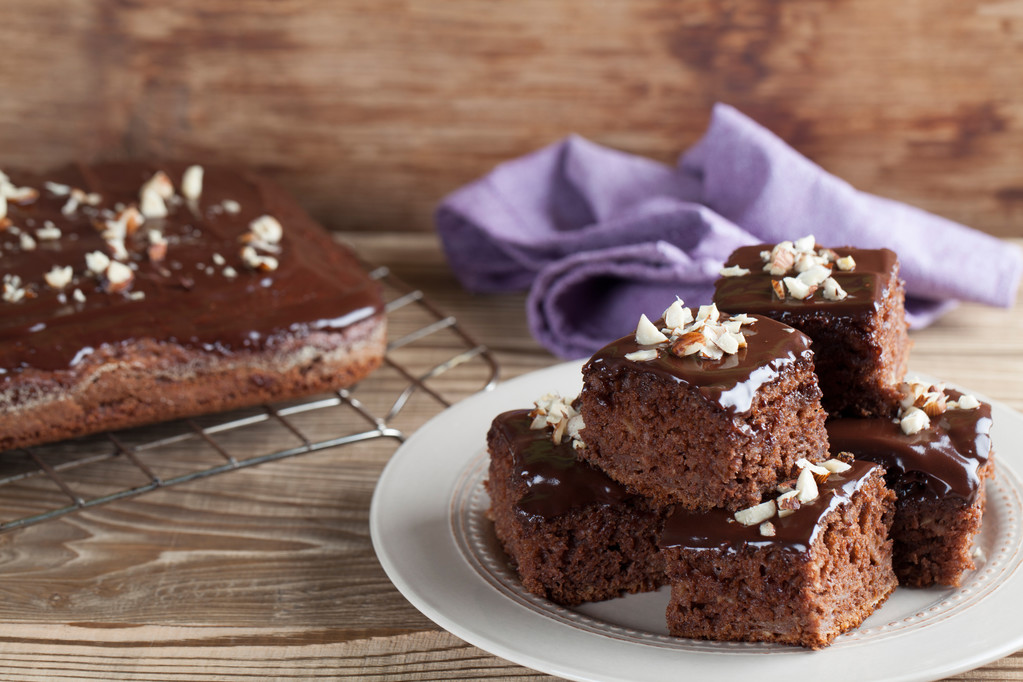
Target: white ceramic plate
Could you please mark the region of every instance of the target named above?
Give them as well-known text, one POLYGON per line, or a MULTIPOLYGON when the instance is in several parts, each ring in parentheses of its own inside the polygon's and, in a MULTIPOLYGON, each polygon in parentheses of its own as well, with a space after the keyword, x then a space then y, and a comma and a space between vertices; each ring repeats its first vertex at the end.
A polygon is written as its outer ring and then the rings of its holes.
POLYGON ((380 478, 372 503, 370 525, 375 552, 389 577, 408 600, 433 621, 464 640, 505 659, 544 672, 575 680, 661 681, 671 679, 768 681, 777 680, 931 680, 963 672, 1012 653, 1023 646, 1023 621, 1017 609, 1023 602, 1023 532, 1020 521, 1023 510, 1023 485, 1013 470, 1023 470, 1023 461, 1016 445, 1023 442, 1023 416, 994 402, 992 438, 996 452, 996 478, 988 489, 988 504, 978 544, 985 556, 960 588, 900 589, 858 629, 837 638, 829 648, 815 652, 781 645, 705 642, 668 637, 664 620, 668 589, 567 609, 525 592, 508 566, 485 515, 489 502, 483 484, 488 464, 484 440, 492 418, 502 411, 527 407, 545 391, 574 396, 581 388, 580 363, 572 362, 522 376, 453 406, 424 425, 397 451, 380 478))

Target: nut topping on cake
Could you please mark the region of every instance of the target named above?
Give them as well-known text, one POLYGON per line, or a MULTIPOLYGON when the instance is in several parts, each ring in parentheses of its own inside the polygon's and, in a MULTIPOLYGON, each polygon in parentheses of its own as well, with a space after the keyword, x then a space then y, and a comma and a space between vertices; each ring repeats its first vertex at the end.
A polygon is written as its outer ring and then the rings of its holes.
MULTIPOLYGON (((741 330, 742 326, 754 323, 756 319, 743 314, 723 319, 715 304, 701 306, 695 316, 680 299, 676 299, 663 313, 664 328, 659 329, 643 313, 638 323, 635 338, 636 342, 641 345, 664 347, 678 357, 697 356, 701 358, 717 360, 736 353, 747 346, 746 339, 741 330)), ((652 360, 659 357, 655 349, 644 349, 626 354, 626 359, 638 362, 652 360)))
POLYGON ((774 500, 767 501, 739 511, 734 513, 735 520, 746 526, 758 525, 774 516, 777 510, 776 504, 774 500))
POLYGON ((47 285, 53 289, 61 290, 69 284, 73 277, 73 270, 71 266, 54 266, 51 270, 44 275, 44 279, 47 285))
POLYGON ((92 273, 97 275, 102 274, 106 271, 111 261, 107 255, 99 251, 93 251, 85 255, 87 269, 92 273))
POLYGON ((111 261, 108 266, 105 273, 107 280, 107 291, 111 293, 116 293, 121 292, 127 289, 134 279, 134 273, 129 267, 118 261, 111 261))
POLYGON ((192 165, 185 170, 182 178, 181 189, 182 195, 187 199, 194 201, 198 200, 201 196, 202 190, 204 171, 203 167, 199 165, 192 165))
POLYGON ((977 409, 981 403, 972 395, 962 395, 959 400, 949 400, 943 383, 933 385, 918 379, 912 379, 901 384, 899 388, 902 395, 900 412, 897 420, 903 432, 909 436, 930 427, 930 419, 938 416, 951 409, 977 409))
POLYGON ((849 295, 832 276, 834 267, 845 272, 855 269, 855 262, 851 256, 839 257, 833 249, 823 248, 815 250, 814 236, 810 235, 794 241, 782 241, 769 251, 760 251, 761 260, 765 263, 763 270, 776 277, 784 277, 780 280, 771 279, 771 286, 775 296, 780 300, 792 299, 799 300, 809 300, 820 290, 825 300, 840 301, 847 299, 849 295), (792 269, 797 273, 795 277, 786 276, 792 269))
POLYGON ((534 430, 552 428, 552 441, 556 444, 560 444, 566 434, 572 441, 572 446, 576 449, 584 448, 585 444, 582 440, 580 434, 585 425, 582 417, 572 404, 556 393, 547 393, 534 402, 534 409, 528 415, 533 418, 530 428, 534 430))
POLYGON ((750 274, 750 270, 739 266, 723 267, 719 272, 719 274, 724 277, 731 277, 744 276, 750 274))

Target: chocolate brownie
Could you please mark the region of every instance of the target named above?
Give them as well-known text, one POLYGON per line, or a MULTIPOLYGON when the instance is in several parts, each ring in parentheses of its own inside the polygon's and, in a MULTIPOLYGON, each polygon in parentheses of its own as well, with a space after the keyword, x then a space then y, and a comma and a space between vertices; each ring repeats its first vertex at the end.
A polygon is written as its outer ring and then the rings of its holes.
POLYGON ((538 424, 539 428, 530 428, 537 411, 519 410, 501 414, 494 420, 487 438, 491 457, 487 486, 491 499, 491 515, 495 523, 496 534, 518 572, 526 590, 565 605, 611 598, 624 593, 653 590, 664 582, 664 567, 656 543, 668 509, 658 507, 625 489, 597 469, 576 459, 575 437, 553 442, 558 422, 538 424))
POLYGON ((351 385, 380 364, 386 337, 381 294, 350 251, 336 244, 286 193, 266 179, 243 170, 169 163, 121 162, 70 166, 46 174, 0 173, 0 247, 4 268, 0 326, 0 450, 174 418, 295 397, 351 385))
POLYGON ((813 339, 814 361, 823 394, 822 404, 829 413, 856 416, 893 416, 898 399, 897 387, 905 375, 910 344, 904 312, 904 283, 900 280, 897 256, 889 249, 821 248, 811 236, 796 241, 738 248, 729 258, 716 285, 714 300, 722 311, 763 314, 795 327, 813 339))
POLYGON ((762 316, 720 316, 714 306, 704 306, 695 314, 676 301, 656 326, 643 317, 636 336, 623 337, 597 352, 584 367, 580 409, 585 420, 584 439, 587 445, 578 455, 606 472, 609 476, 661 504, 677 503, 691 510, 724 506, 734 511, 760 501, 762 494, 792 475, 797 458, 815 462, 827 458, 828 445, 809 337, 788 326, 762 316))
POLYGON ((733 515, 721 510, 694 512, 677 508, 666 522, 660 542, 672 591, 667 613, 668 630, 675 636, 701 639, 775 642, 817 649, 829 644, 839 634, 857 626, 887 599, 897 585, 891 562, 891 541, 887 537, 893 514, 894 494, 884 486, 882 467, 869 462, 853 462, 848 470, 832 472, 811 497, 781 518, 772 508, 786 504, 780 500, 763 503, 770 510, 742 523, 736 520, 749 509, 733 515))
POLYGON ((886 466, 888 486, 897 493, 896 515, 892 530, 895 570, 901 584, 911 586, 947 585, 958 586, 964 571, 973 569, 972 542, 980 529, 985 503, 985 483, 993 474, 993 453, 990 439, 991 407, 969 396, 916 382, 906 383, 907 403, 918 402, 918 407, 903 408, 901 419, 831 419, 827 424, 833 448, 852 452, 856 457, 877 462, 886 466))

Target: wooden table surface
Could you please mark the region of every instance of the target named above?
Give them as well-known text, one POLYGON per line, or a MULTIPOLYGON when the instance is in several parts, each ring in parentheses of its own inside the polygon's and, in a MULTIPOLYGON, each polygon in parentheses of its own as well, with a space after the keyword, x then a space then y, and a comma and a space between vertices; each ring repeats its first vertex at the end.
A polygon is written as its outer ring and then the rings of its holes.
MULTIPOLYGON (((520 680, 552 679, 485 653, 440 629, 411 606, 390 583, 374 556, 368 529, 369 506, 375 482, 396 445, 388 439, 300 456, 119 501, 0 536, 0 678, 30 680, 165 680, 314 679, 411 680, 467 679, 520 680)), ((350 239, 369 260, 388 265, 403 278, 424 289, 436 305, 456 315, 465 329, 492 349, 506 379, 556 362, 528 335, 523 312, 524 295, 474 297, 462 292, 448 271, 432 235, 359 234, 350 239)), ((1010 311, 965 305, 931 328, 913 333, 912 369, 961 384, 1023 410, 1023 304, 1010 311)), ((1023 652, 954 679, 1023 679, 1023 652)), ((434 387, 449 396, 468 396, 482 375, 473 370, 442 377, 434 387)), ((368 405, 388 400, 400 381, 383 374, 377 382, 366 381, 355 394, 368 405)), ((418 396, 402 414, 400 428, 409 432, 439 410, 437 402, 418 396)), ((268 431, 252 436, 251 447, 285 437, 268 431)), ((105 484, 84 474, 77 483, 88 488, 105 484)), ((37 500, 30 496, 17 502, 30 508, 37 500)), ((444 351, 439 340, 425 354, 444 351)))

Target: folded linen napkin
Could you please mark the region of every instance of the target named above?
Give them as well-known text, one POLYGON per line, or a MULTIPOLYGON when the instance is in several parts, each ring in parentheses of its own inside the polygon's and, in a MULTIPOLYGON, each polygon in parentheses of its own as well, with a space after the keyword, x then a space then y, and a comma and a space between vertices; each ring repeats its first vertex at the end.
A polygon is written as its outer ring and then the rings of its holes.
POLYGON ((887 247, 898 253, 907 287, 907 316, 915 329, 926 325, 961 299, 1008 307, 1013 302, 1023 267, 1020 251, 995 238, 918 209, 857 190, 818 167, 761 126, 729 106, 717 104, 707 134, 683 155, 677 168, 596 145, 575 136, 495 168, 491 173, 451 194, 438 207, 436 222, 449 262, 464 287, 477 293, 530 289, 526 312, 533 335, 553 353, 566 358, 585 356, 632 329, 640 313, 657 316, 676 293, 690 306, 709 302, 720 265, 736 247, 763 242, 771 243, 813 234, 819 243, 830 246, 887 247))

